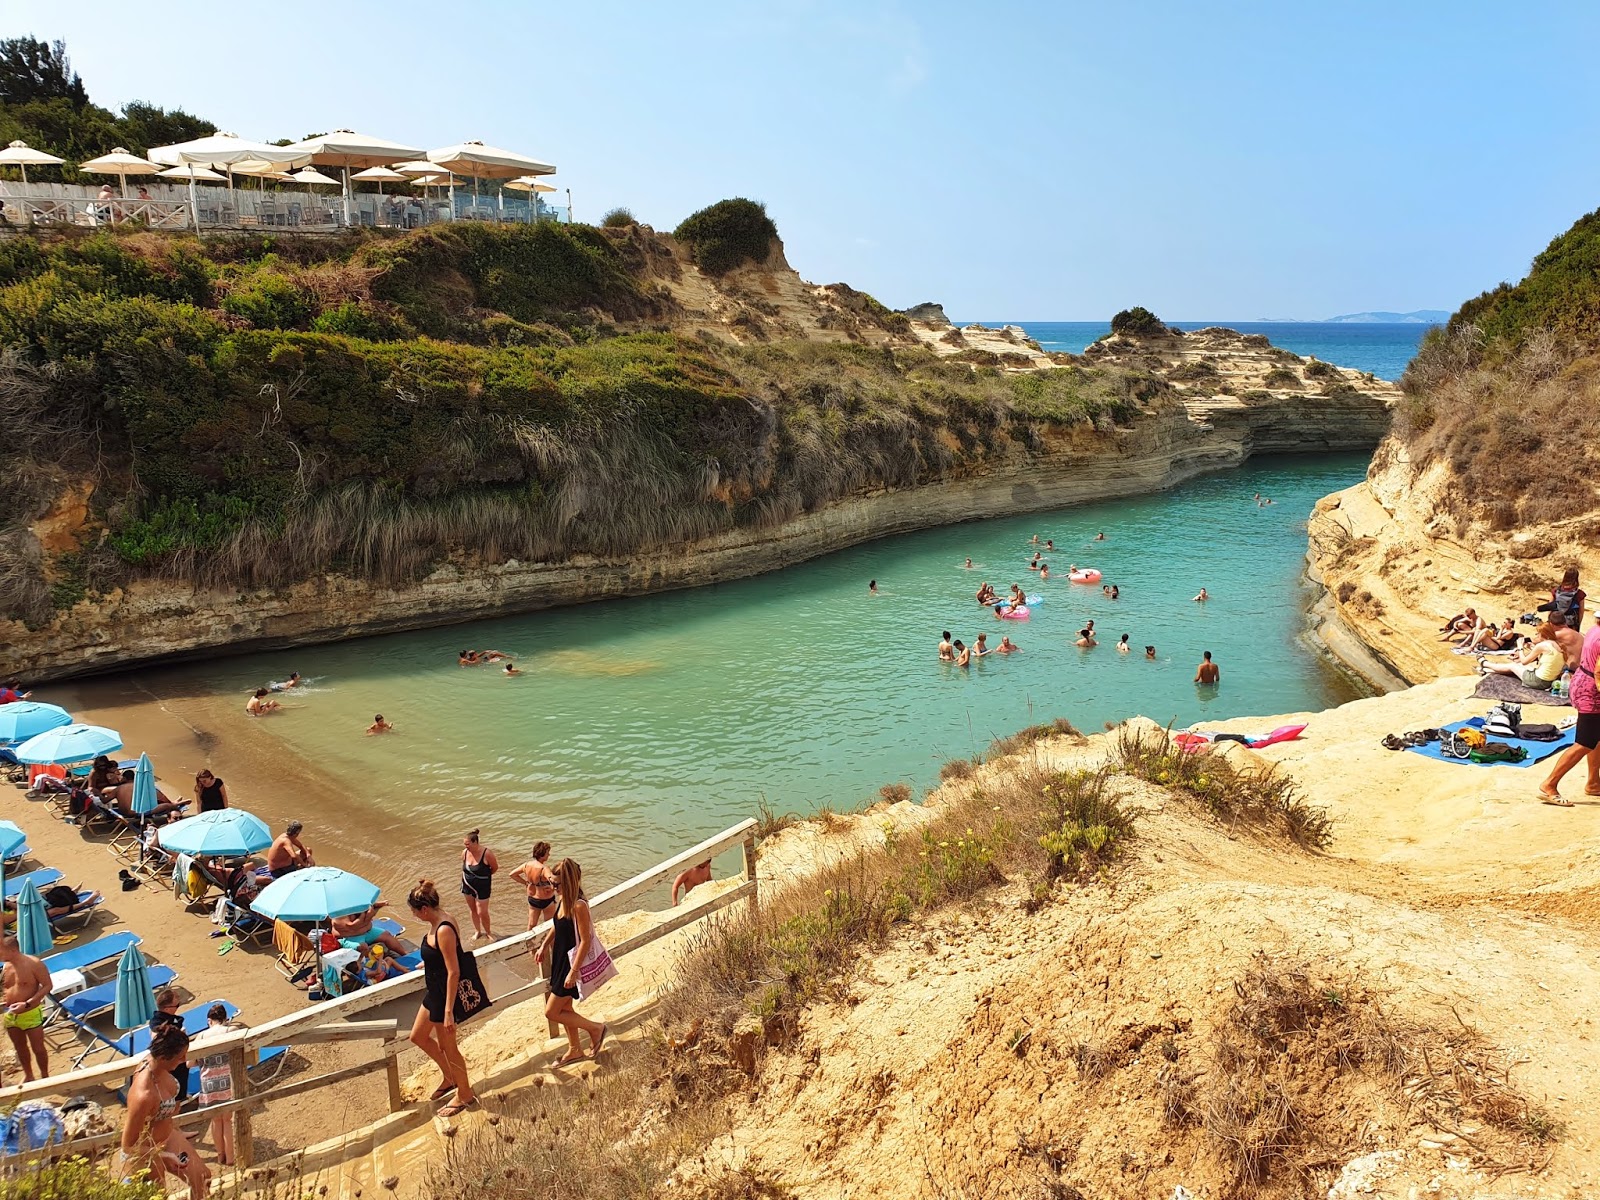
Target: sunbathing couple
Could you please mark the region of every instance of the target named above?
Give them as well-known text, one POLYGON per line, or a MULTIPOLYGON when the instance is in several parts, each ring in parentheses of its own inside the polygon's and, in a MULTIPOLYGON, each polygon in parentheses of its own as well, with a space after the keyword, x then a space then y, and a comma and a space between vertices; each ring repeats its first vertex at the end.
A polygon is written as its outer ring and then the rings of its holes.
POLYGON ((1535 690, 1550 690, 1566 668, 1569 659, 1575 664, 1582 645, 1582 636, 1574 629, 1546 621, 1537 627, 1535 638, 1529 640, 1525 647, 1503 662, 1492 662, 1480 657, 1478 665, 1481 674, 1504 674, 1515 678, 1525 687, 1535 690))
POLYGON ((1441 641, 1455 640, 1457 653, 1505 651, 1515 649, 1519 640, 1513 618, 1507 617, 1498 625, 1485 620, 1470 607, 1461 614, 1450 619, 1441 629, 1441 641))

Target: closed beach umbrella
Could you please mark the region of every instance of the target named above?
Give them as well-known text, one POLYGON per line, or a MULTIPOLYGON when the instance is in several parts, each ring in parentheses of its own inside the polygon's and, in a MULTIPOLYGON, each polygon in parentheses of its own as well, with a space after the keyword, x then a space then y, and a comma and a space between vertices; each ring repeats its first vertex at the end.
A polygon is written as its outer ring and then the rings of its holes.
POLYGON ((26 740, 13 751, 19 762, 36 765, 64 765, 88 761, 100 755, 112 753, 123 748, 122 739, 116 731, 101 727, 83 724, 69 724, 42 732, 26 740))
MULTIPOLYGON (((16 851, 26 844, 27 836, 14 822, 7 820, 0 820, 0 862, 13 856, 16 851)), ((3 888, 3 876, 0 876, 0 888, 3 888)))
POLYGON ((119 179, 119 187, 122 197, 126 200, 126 177, 130 175, 155 174, 161 171, 161 166, 134 155, 124 148, 118 147, 107 154, 79 164, 78 171, 85 172, 116 175, 119 179))
POLYGON ((341 129, 293 144, 283 149, 308 154, 307 160, 313 164, 342 167, 344 174, 343 200, 344 218, 347 224, 351 216, 349 181, 350 171, 389 165, 422 157, 421 149, 345 129, 341 129))
POLYGON ((117 1027, 126 1030, 136 1029, 147 1024, 155 1013, 155 1004, 146 961, 137 946, 128 945, 118 963, 114 1014, 113 1019, 117 1027))
POLYGON ((23 954, 38 957, 45 955, 52 949, 53 943, 46 905, 32 880, 28 880, 24 885, 18 897, 16 931, 19 948, 23 954))
POLYGON ((66 710, 55 705, 30 701, 24 701, 0 706, 0 742, 11 742, 22 741, 49 730, 72 723, 72 718, 66 710))
POLYGON ((12 140, 6 148, 0 151, 0 165, 17 165, 21 171, 23 184, 27 183, 26 166, 31 165, 59 165, 65 160, 35 149, 20 140, 12 140))
POLYGON ((158 803, 157 790, 152 764, 147 753, 141 753, 135 768, 134 786, 130 808, 131 812, 137 815, 144 816, 154 811, 158 803))
POLYGON ((254 912, 270 919, 290 921, 319 921, 327 918, 364 912, 376 902, 379 892, 378 886, 348 871, 329 867, 310 867, 294 871, 275 880, 260 892, 251 905, 254 912))
POLYGON ((163 849, 192 856, 234 857, 258 852, 270 846, 275 838, 268 826, 253 814, 241 809, 230 808, 201 813, 170 825, 162 832, 161 845, 163 849))

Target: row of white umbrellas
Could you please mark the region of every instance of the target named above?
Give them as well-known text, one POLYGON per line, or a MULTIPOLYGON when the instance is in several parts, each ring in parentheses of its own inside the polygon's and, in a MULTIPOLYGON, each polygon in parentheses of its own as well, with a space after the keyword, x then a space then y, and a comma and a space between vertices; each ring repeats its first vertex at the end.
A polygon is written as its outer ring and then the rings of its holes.
MULTIPOLYGON (((383 182, 411 182, 424 186, 453 185, 455 175, 472 177, 476 196, 479 179, 506 180, 506 186, 535 193, 555 190, 538 179, 556 172, 555 166, 475 140, 428 151, 348 130, 341 130, 284 146, 255 142, 227 133, 216 133, 188 142, 153 148, 144 160, 122 148, 79 165, 78 170, 117 175, 125 192, 127 175, 148 174, 188 180, 192 193, 196 180, 231 181, 235 175, 342 187, 346 221, 350 219, 351 180, 377 181, 381 193, 383 182), (343 178, 333 178, 314 169, 317 165, 341 167, 343 178)), ((64 160, 16 141, 0 152, 0 165, 18 165, 25 181, 27 165, 58 165, 64 160)))

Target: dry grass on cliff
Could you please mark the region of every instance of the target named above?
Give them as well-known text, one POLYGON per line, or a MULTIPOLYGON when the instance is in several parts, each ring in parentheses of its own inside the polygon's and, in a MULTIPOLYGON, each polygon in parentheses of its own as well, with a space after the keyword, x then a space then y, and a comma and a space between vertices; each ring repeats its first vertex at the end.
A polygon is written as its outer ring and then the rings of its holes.
POLYGON ((1546 334, 1534 335, 1517 354, 1492 366, 1480 333, 1471 325, 1430 336, 1402 379, 1405 397, 1396 415, 1395 436, 1407 447, 1415 471, 1436 458, 1447 462, 1457 480, 1440 501, 1459 521, 1480 520, 1492 530, 1506 530, 1589 517, 1589 536, 1600 536, 1591 515, 1600 503, 1594 480, 1600 477, 1600 445, 1589 417, 1600 401, 1600 355, 1577 356, 1546 334))

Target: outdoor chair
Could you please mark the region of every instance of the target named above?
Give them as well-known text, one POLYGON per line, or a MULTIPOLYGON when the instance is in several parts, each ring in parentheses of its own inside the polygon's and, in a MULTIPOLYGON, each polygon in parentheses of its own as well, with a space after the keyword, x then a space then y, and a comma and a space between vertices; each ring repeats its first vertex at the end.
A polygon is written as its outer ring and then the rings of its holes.
POLYGON ((242 905, 231 899, 224 898, 223 925, 225 930, 237 944, 262 945, 275 936, 276 927, 274 921, 253 912, 248 905, 242 905))
POLYGON ((4 900, 9 903, 19 896, 25 885, 30 882, 42 893, 47 887, 59 882, 64 876, 60 870, 53 868, 42 868, 31 872, 14 876, 8 873, 4 883, 4 900))
POLYGON ((129 931, 120 931, 81 945, 75 946, 44 958, 43 962, 47 970, 54 974, 66 971, 77 971, 87 978, 90 973, 108 963, 114 963, 128 947, 142 945, 142 937, 129 931))
POLYGON ((277 954, 275 965, 284 978, 293 981, 308 969, 314 970, 317 957, 315 949, 309 937, 281 919, 273 922, 273 944, 277 954))
MULTIPOLYGON (((60 997, 52 995, 47 997, 54 1011, 52 1015, 76 1023, 96 1019, 112 1012, 116 1002, 117 980, 112 980, 60 997)), ((175 968, 161 964, 155 964, 148 967, 149 981, 153 992, 170 985, 179 977, 175 968)))
POLYGON ((93 914, 104 902, 104 896, 94 890, 78 890, 76 903, 66 911, 52 915, 48 918, 53 931, 64 931, 85 925, 93 914))

